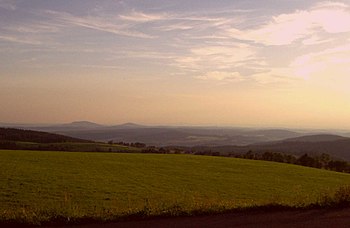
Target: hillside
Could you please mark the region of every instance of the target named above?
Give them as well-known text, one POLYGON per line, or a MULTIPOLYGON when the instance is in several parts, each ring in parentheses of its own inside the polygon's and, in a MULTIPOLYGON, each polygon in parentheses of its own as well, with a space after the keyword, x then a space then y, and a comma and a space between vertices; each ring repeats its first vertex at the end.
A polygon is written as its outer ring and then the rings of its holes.
POLYGON ((104 127, 103 125, 102 125, 87 121, 74 121, 74 122, 66 124, 58 125, 58 127, 60 127, 65 128, 63 127, 72 128, 77 128, 90 129, 104 127))
POLYGON ((149 216, 163 214, 177 215, 182 214, 190 214, 197 210, 211 212, 226 210, 239 207, 253 207, 270 203, 276 203, 293 206, 299 206, 317 202, 321 194, 335 189, 342 185, 350 184, 350 175, 322 170, 292 165, 270 162, 218 157, 181 155, 130 154, 108 153, 78 153, 23 151, 0 151, 0 184, 2 193, 0 197, 0 215, 20 216, 25 207, 27 216, 20 217, 33 220, 48 219, 48 215, 74 218, 88 216, 98 219, 106 219, 129 215, 149 216))
MULTIPOLYGON (((68 124, 44 125, 13 125, 17 128, 49 132, 89 140, 106 142, 112 140, 116 142, 141 142, 153 146, 213 146, 236 145, 242 146, 257 143, 273 141, 302 136, 308 134, 284 129, 261 129, 247 128, 229 127, 181 126, 183 127, 169 126, 148 126, 132 123, 126 123, 118 125, 103 125, 87 121, 76 121, 68 124)), ((12 124, 4 124, 8 127, 12 124)))
POLYGON ((247 147, 250 149, 258 152, 267 151, 276 151, 291 154, 297 155, 301 155, 307 153, 313 155, 320 155, 323 153, 329 154, 333 157, 347 160, 350 161, 350 138, 333 135, 314 135, 310 136, 306 136, 294 138, 289 139, 276 142, 272 142, 261 145, 254 145, 247 147))
POLYGON ((29 130, 18 129, 12 128, 0 128, 0 141, 18 141, 23 142, 44 143, 63 143, 68 142, 72 143, 77 142, 75 143, 89 142, 86 140, 80 139, 62 135, 44 132, 29 130))
POLYGON ((293 138, 289 138, 285 140, 282 141, 286 142, 329 142, 343 140, 349 139, 347 138, 342 136, 329 134, 318 134, 316 135, 312 135, 304 136, 293 138))
POLYGON ((25 150, 55 151, 68 151, 95 152, 139 152, 142 150, 136 147, 121 145, 110 144, 75 138, 51 133, 29 130, 18 129, 10 128, 0 128, 0 149, 25 150))
POLYGON ((234 128, 196 127, 163 127, 145 126, 129 123, 125 124, 91 129, 53 128, 38 128, 46 131, 55 132, 69 136, 81 138, 89 140, 102 141, 106 142, 110 140, 117 142, 121 141, 126 142, 142 142, 148 145, 159 146, 169 146, 173 145, 182 146, 197 146, 202 145, 209 146, 232 145, 246 145, 254 143, 280 140, 293 137, 301 136, 304 134, 286 130, 261 130, 234 128))
POLYGON ((300 156, 306 153, 312 155, 320 155, 323 153, 328 154, 333 157, 337 159, 342 159, 350 161, 350 138, 334 135, 313 135, 309 136, 306 136, 277 141, 261 143, 257 144, 253 144, 245 146, 230 146, 232 145, 210 147, 204 146, 199 146, 186 149, 191 150, 194 152, 219 152, 223 154, 231 154, 229 153, 237 154, 246 153, 249 151, 261 153, 268 152, 276 152, 300 156))

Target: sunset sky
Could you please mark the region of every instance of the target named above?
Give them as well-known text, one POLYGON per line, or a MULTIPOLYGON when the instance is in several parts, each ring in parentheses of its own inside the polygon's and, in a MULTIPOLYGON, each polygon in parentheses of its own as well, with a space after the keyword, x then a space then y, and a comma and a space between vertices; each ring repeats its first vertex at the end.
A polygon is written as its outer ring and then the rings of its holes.
POLYGON ((0 0, 0 122, 23 123, 59 123, 84 120, 105 124, 115 124, 130 122, 151 125, 195 125, 308 128, 333 128, 350 129, 350 1, 270 0, 263 1, 249 0, 55 0, 0 0))

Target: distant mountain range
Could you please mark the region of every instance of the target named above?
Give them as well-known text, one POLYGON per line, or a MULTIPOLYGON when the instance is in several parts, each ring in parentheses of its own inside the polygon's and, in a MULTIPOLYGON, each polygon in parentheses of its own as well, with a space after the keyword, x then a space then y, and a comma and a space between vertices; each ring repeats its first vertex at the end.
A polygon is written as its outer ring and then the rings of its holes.
POLYGON ((287 130, 271 129, 273 130, 261 130, 237 128, 198 127, 166 127, 144 126, 131 123, 113 126, 88 127, 78 127, 70 125, 40 128, 34 128, 37 130, 43 130, 79 138, 90 140, 104 141, 104 142, 112 140, 116 142, 140 142, 148 144, 146 145, 163 146, 177 145, 186 146, 204 145, 208 146, 227 145, 246 145, 254 143, 278 140, 294 137, 302 136, 303 134, 287 130))
POLYGON ((312 135, 293 138, 289 138, 284 140, 260 143, 253 144, 244 146, 234 146, 230 145, 222 146, 207 147, 203 146, 197 146, 190 148, 192 151, 199 152, 207 151, 214 152, 219 152, 223 154, 230 154, 228 153, 239 154, 246 153, 250 151, 257 153, 272 152, 276 152, 294 155, 298 156, 302 155, 306 153, 313 156, 317 155, 321 155, 323 153, 328 154, 337 159, 342 159, 350 161, 350 138, 336 135, 322 134, 320 135, 312 135))
POLYGON ((36 124, 38 125, 32 124, 18 124, 0 123, 0 127, 8 127, 24 129, 39 130, 41 130, 49 132, 61 132, 77 131, 96 130, 121 129, 142 128, 146 126, 144 126, 132 123, 124 123, 126 124, 107 126, 109 125, 103 125, 87 121, 73 121, 75 122, 60 124, 36 124))
POLYGON ((299 137, 286 139, 287 140, 282 140, 285 142, 328 142, 344 140, 350 139, 349 138, 337 135, 325 134, 319 134, 317 135, 312 135, 299 137))
POLYGON ((87 121, 76 121, 71 123, 59 125, 57 126, 64 128, 62 127, 75 128, 82 128, 86 129, 93 128, 97 128, 104 127, 104 125, 102 125, 95 123, 87 121))
MULTIPOLYGON (((5 126, 49 132, 89 140, 101 141, 106 142, 112 140, 116 142, 140 142, 156 146, 221 146, 234 145, 243 146, 258 143, 262 143, 300 137, 302 136, 318 134, 318 132, 312 131, 297 131, 285 129, 264 129, 244 128, 222 127, 180 127, 158 126, 146 126, 133 123, 127 123, 119 125, 108 126, 86 121, 76 121, 71 123, 50 125, 35 125, 5 124, 5 126)), ((342 136, 348 136, 345 132, 342 136)))
POLYGON ((259 146, 261 148, 258 150, 272 150, 290 154, 301 155, 307 153, 313 155, 318 155, 324 153, 329 154, 334 157, 347 160, 350 160, 350 138, 336 135, 323 134, 321 135, 316 135, 306 136, 288 139, 278 142, 272 142, 262 147, 258 145, 255 147, 256 151, 259 146))
POLYGON ((74 141, 79 142, 88 140, 106 142, 112 140, 115 142, 141 142, 151 146, 166 147, 177 147, 191 150, 195 152, 219 152, 223 154, 228 153, 240 154, 250 151, 259 153, 268 152, 278 152, 296 155, 297 156, 307 153, 311 155, 319 155, 323 153, 329 154, 334 157, 350 161, 350 138, 333 134, 317 134, 313 131, 309 132, 304 131, 300 132, 282 129, 261 129, 210 127, 162 127, 146 126, 130 123, 112 126, 107 126, 85 121, 78 121, 67 124, 39 126, 27 125, 15 126, 19 128, 37 130, 45 132, 36 132, 20 130, 6 130, 0 127, 0 140, 9 140, 9 138, 18 137, 17 141, 39 142, 44 139, 48 142, 74 141), (52 134, 46 132, 56 133, 60 134, 59 136, 52 134))
MULTIPOLYGON (((295 131, 286 129, 264 129, 242 128, 218 127, 180 127, 158 126, 146 126, 133 123, 128 123, 112 126, 102 125, 86 121, 78 121, 66 124, 46 125, 37 126, 33 125, 13 125, 17 128, 36 130, 55 133, 79 139, 106 142, 112 140, 115 142, 140 142, 148 145, 161 147, 170 146, 174 146, 186 148, 190 148, 195 151, 208 151, 226 153, 245 153, 250 150, 256 152, 263 152, 270 151, 287 153, 297 155, 307 153, 315 155, 316 154, 326 153, 338 158, 350 160, 350 138, 345 136, 350 136, 350 134, 346 132, 341 135, 322 133, 312 130, 295 131)), ((7 123, 7 127, 12 126, 7 123)))

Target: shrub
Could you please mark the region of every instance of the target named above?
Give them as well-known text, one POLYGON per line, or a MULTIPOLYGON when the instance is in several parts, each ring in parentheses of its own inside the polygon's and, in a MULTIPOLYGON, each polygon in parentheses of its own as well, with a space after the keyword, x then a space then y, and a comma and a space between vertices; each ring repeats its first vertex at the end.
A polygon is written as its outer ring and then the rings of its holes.
POLYGON ((320 202, 320 206, 333 207, 349 207, 350 205, 350 186, 343 186, 338 189, 331 195, 323 195, 320 202))

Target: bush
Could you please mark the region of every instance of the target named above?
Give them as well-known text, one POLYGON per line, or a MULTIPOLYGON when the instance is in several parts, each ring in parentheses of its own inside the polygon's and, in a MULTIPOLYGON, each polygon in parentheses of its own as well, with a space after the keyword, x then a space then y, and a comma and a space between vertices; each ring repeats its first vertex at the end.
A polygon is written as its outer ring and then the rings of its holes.
POLYGON ((330 207, 341 207, 339 208, 345 207, 349 207, 350 205, 350 186, 342 186, 333 193, 335 194, 329 195, 324 195, 321 200, 320 205, 320 206, 325 207, 323 206, 330 207))

